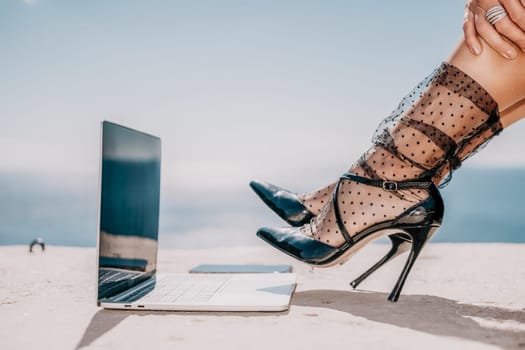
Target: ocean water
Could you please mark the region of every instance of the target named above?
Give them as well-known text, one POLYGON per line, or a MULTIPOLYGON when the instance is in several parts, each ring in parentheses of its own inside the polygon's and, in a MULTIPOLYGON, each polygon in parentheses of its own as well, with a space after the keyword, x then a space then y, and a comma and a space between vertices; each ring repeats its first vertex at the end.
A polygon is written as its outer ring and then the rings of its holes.
MULTIPOLYGON (((36 237, 42 237, 48 244, 78 246, 94 246, 96 242, 97 208, 97 184, 95 179, 81 185, 66 185, 24 174, 0 174, 0 245, 17 244, 27 244, 36 237)), ((455 173, 452 182, 442 191, 446 207, 444 225, 432 238, 432 242, 496 242, 525 243, 525 169, 481 169, 465 168, 455 173)), ((283 226, 283 222, 270 212, 251 191, 245 183, 236 188, 218 189, 212 193, 193 192, 188 190, 173 194, 163 194, 161 201, 160 230, 159 239, 161 247, 182 248, 200 248, 265 244, 254 236, 259 226, 283 226)))

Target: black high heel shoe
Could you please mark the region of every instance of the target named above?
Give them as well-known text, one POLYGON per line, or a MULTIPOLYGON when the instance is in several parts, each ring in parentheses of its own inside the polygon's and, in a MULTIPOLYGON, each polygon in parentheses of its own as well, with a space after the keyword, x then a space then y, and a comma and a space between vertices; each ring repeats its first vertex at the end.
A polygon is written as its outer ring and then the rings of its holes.
POLYGON ((309 222, 315 216, 302 203, 296 194, 287 190, 262 181, 255 180, 250 182, 250 186, 254 191, 263 201, 271 209, 281 218, 294 227, 301 226, 309 222))
MULTIPOLYGON (((298 195, 286 189, 258 180, 254 180, 250 182, 250 186, 259 197, 279 216, 293 227, 299 227, 309 223, 311 219, 315 217, 303 204, 298 197, 298 195)), ((402 234, 394 234, 389 236, 392 244, 391 248, 384 257, 383 257, 367 271, 350 283, 354 289, 369 276, 383 265, 410 249, 410 238, 402 234)))
POLYGON ((444 205, 438 189, 430 179, 395 182, 393 181, 374 180, 352 174, 346 173, 340 179, 333 193, 333 201, 337 225, 340 231, 345 238, 345 242, 340 248, 329 245, 306 235, 298 228, 283 228, 279 229, 263 228, 258 230, 257 235, 268 243, 287 254, 303 262, 320 267, 328 267, 339 263, 343 263, 354 253, 371 240, 384 236, 389 236, 393 243, 391 251, 382 259, 358 278, 351 283, 354 288, 368 276, 385 263, 401 253, 410 245, 410 254, 399 278, 388 298, 391 302, 397 302, 406 279, 413 265, 424 245, 428 240, 441 225, 444 212, 444 205), (367 227, 351 237, 342 222, 338 199, 339 188, 343 180, 348 180, 370 186, 380 187, 386 191, 395 191, 407 189, 420 189, 428 191, 428 197, 400 214, 394 219, 377 223, 367 227))

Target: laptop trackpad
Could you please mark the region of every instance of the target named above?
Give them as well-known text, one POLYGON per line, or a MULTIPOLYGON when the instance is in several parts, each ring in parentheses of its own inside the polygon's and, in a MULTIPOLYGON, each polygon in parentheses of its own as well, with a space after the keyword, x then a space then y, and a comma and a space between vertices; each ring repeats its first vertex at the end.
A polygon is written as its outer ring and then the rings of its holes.
POLYGON ((214 296, 210 302, 214 304, 217 303, 228 303, 242 305, 283 305, 288 304, 290 296, 293 292, 295 288, 295 278, 274 278, 283 274, 273 274, 268 279, 260 278, 262 276, 259 273, 258 277, 250 278, 242 278, 244 276, 239 276, 240 278, 234 278, 227 283, 218 294, 214 296))
POLYGON ((294 284, 290 283, 288 284, 284 284, 279 281, 275 282, 263 281, 249 281, 233 280, 226 284, 221 293, 232 294, 255 293, 254 292, 270 294, 287 295, 291 294, 294 288, 294 284))

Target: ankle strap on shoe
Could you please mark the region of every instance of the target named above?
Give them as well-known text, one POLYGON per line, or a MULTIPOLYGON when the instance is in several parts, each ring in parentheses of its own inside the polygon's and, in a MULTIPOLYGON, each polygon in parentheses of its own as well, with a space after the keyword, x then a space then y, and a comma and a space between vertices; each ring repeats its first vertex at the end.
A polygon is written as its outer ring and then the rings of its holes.
POLYGON ((434 183, 428 178, 419 180, 399 181, 395 181, 376 179, 371 179, 363 177, 350 173, 344 173, 339 179, 347 179, 356 182, 364 184, 381 188, 386 191, 394 191, 406 189, 426 189, 430 188, 434 183))
MULTIPOLYGON (((339 179, 341 180, 345 179, 364 184, 381 188, 387 191, 393 192, 398 190, 409 189, 427 189, 434 185, 431 178, 427 177, 419 180, 399 181, 393 181, 377 179, 372 179, 360 176, 350 173, 344 173, 339 179)), ((346 242, 340 249, 342 249, 354 243, 353 239, 344 225, 339 205, 338 196, 340 187, 342 182, 338 181, 333 193, 333 200, 335 219, 340 231, 346 242)))

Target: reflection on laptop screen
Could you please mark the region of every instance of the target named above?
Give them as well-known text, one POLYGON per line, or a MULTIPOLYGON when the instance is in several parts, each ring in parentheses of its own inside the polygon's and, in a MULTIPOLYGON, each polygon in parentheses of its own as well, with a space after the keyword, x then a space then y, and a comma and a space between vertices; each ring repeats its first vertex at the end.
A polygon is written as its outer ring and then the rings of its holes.
POLYGON ((102 148, 99 242, 99 267, 98 300, 117 294, 133 286, 154 274, 156 267, 159 213, 161 142, 159 138, 105 121, 102 125, 102 148))

